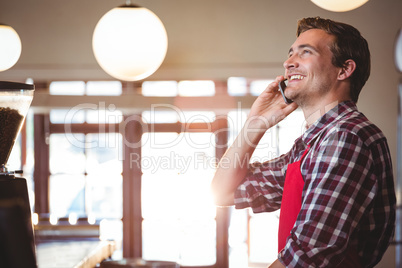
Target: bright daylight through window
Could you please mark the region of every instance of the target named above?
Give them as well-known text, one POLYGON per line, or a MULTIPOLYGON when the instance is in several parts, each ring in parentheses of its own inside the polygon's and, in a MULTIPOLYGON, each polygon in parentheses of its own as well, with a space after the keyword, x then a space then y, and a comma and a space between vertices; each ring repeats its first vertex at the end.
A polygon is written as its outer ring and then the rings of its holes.
MULTIPOLYGON (((130 115, 112 106, 98 105, 92 109, 50 109, 48 118, 50 129, 48 133, 49 155, 49 212, 55 220, 73 215, 77 219, 84 216, 89 219, 106 220, 103 225, 109 228, 101 234, 104 238, 120 240, 124 237, 122 223, 125 206, 140 206, 141 218, 135 220, 140 222, 142 257, 146 259, 175 261, 184 266, 205 266, 214 265, 224 253, 217 245, 224 227, 228 235, 228 259, 230 268, 258 267, 276 259, 276 236, 278 225, 278 212, 255 215, 248 210, 228 209, 226 225, 222 225, 222 217, 213 203, 210 186, 216 166, 226 147, 230 145, 245 122, 249 107, 242 108, 241 101, 237 110, 216 111, 196 108, 183 110, 173 105, 149 103, 151 108, 143 110, 134 116, 144 131, 139 134, 138 150, 130 153, 129 165, 124 164, 124 146, 128 135, 138 135, 133 133, 124 133, 119 128, 130 115), (133 204, 124 199, 124 179, 125 169, 134 169, 140 171, 138 177, 129 180, 140 180, 141 196, 140 204, 133 204)), ((240 100, 247 96, 257 96, 272 80, 252 80, 240 77, 232 77, 227 82, 227 92, 216 92, 215 83, 207 80, 193 81, 146 81, 141 84, 141 93, 143 97, 189 98, 206 97, 213 101, 215 94, 225 94, 229 98, 236 96, 240 100)), ((266 161, 286 152, 294 141, 303 131, 303 115, 298 109, 292 115, 266 133, 250 161, 266 161)), ((67 95, 78 98, 85 95, 124 96, 124 89, 120 82, 112 81, 58 81, 50 83, 49 90, 51 95, 67 95)))

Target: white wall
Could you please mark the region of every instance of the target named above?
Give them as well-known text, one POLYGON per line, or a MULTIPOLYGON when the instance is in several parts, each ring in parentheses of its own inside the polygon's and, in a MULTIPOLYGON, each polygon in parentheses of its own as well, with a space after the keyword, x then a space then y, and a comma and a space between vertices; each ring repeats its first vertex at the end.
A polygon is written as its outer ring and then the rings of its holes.
MULTIPOLYGON (((144 0, 139 0, 135 3, 149 8, 161 18, 168 32, 169 46, 166 58, 161 67, 150 79, 225 79, 230 76, 263 77, 273 77, 283 73, 282 63, 286 57, 288 49, 295 39, 295 27, 298 19, 308 16, 320 16, 349 23, 357 27, 368 40, 372 54, 372 75, 362 93, 358 106, 368 117, 382 129, 388 138, 395 168, 396 168, 397 123, 397 86, 400 76, 395 69, 393 59, 394 40, 398 29, 402 27, 402 0, 371 0, 363 6, 353 11, 342 13, 336 13, 323 10, 308 0, 144 0)), ((17 1, 3 0, 0 3, 0 22, 10 25, 19 33, 23 47, 21 58, 14 67, 0 74, 0 80, 23 81, 29 76, 35 80, 80 79, 112 79, 97 65, 91 49, 91 42, 93 30, 100 17, 113 7, 124 4, 124 1, 106 0, 21 0, 17 1)), ((387 258, 379 267, 395 267, 393 247, 387 254, 387 258)))

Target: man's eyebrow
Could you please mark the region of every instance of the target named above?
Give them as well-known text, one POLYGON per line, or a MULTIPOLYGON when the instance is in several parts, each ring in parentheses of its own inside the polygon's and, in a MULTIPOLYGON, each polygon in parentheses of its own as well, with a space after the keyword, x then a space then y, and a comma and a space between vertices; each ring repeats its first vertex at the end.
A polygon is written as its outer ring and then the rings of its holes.
MULTIPOLYGON (((302 44, 296 47, 299 49, 299 50, 304 48, 308 48, 314 50, 314 51, 318 51, 315 47, 309 44, 302 44)), ((291 47, 288 52, 288 55, 294 51, 293 47, 291 47)))

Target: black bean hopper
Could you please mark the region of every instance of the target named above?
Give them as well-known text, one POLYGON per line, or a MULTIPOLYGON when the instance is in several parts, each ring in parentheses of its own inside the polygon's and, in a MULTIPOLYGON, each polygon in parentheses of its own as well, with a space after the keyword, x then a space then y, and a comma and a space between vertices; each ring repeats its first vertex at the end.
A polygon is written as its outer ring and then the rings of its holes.
POLYGON ((9 171, 7 168, 7 162, 14 144, 20 131, 33 98, 34 89, 34 85, 12 82, 0 81, 0 267, 5 267, 9 268, 20 267, 28 268, 33 267, 37 267, 35 249, 33 230, 31 216, 31 210, 28 197, 28 192, 26 180, 18 175, 22 171, 9 171))

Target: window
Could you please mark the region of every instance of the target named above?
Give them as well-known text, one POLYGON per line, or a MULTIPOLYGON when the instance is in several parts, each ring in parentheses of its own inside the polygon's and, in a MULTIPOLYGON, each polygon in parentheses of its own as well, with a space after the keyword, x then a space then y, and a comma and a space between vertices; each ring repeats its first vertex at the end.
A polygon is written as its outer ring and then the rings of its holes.
MULTIPOLYGON (((49 114, 34 114, 35 134, 35 165, 35 208, 35 212, 39 214, 40 224, 48 221, 53 225, 63 225, 65 220, 78 228, 83 225, 95 225, 103 239, 121 239, 122 235, 122 173, 122 136, 117 125, 121 122, 123 117, 122 112, 110 107, 105 107, 104 102, 99 101, 99 103, 88 107, 82 106, 49 109, 49 114), (109 236, 113 232, 113 237, 109 236)), ((99 96, 114 96, 122 94, 122 86, 120 82, 98 81, 85 82, 81 81, 56 81, 49 84, 49 95, 74 97, 78 100, 84 95, 99 96)), ((67 233, 66 237, 72 237, 84 235, 92 236, 94 233, 78 231, 67 233)), ((47 232, 38 232, 45 235, 47 232)))
POLYGON ((49 198, 50 209, 49 213, 60 218, 74 213, 81 217, 92 215, 99 219, 107 218, 122 219, 121 189, 122 181, 121 175, 122 171, 121 158, 121 135, 114 133, 88 134, 50 134, 49 146, 50 152, 50 176, 49 181, 50 185, 49 198))
MULTIPOLYGON (((97 133, 93 133, 84 126, 79 130, 75 131, 70 128, 71 124, 99 124, 103 123, 112 124, 119 123, 122 119, 122 114, 119 110, 95 109, 51 109, 50 114, 50 124, 64 124, 64 133, 49 133, 49 169, 50 173, 49 182, 49 213, 59 218, 74 213, 82 217, 90 215, 100 219, 107 218, 122 219, 122 177, 121 150, 122 138, 120 133, 102 133, 100 126, 97 133)), ((50 87, 50 94, 99 95, 120 95, 122 91, 121 82, 91 81, 86 83, 78 81, 70 81, 68 82, 51 82, 50 87)))
POLYGON ((213 96, 215 93, 215 85, 213 81, 209 81, 205 80, 207 81, 180 81, 178 84, 178 92, 180 96, 213 96))
POLYGON ((227 84, 228 94, 232 96, 243 96, 247 94, 248 90, 248 88, 247 79, 243 77, 230 77, 227 82, 227 84))
POLYGON ((49 90, 50 94, 53 95, 85 95, 85 82, 81 81, 57 81, 50 83, 49 90))
POLYGON ((110 96, 117 96, 122 94, 122 84, 117 81, 90 81, 86 83, 83 81, 52 81, 49 86, 49 93, 52 95, 87 95, 110 96))
POLYGON ((167 97, 172 96, 177 96, 178 92, 178 83, 175 81, 145 81, 142 85, 142 94, 145 96, 163 96, 167 97))
POLYGON ((228 94, 231 96, 244 96, 248 94, 251 94, 252 96, 256 96, 260 95, 263 90, 265 90, 269 83, 273 82, 275 80, 273 79, 252 79, 254 80, 247 79, 243 77, 230 77, 227 82, 227 86, 228 94))
POLYGON ((145 96, 157 96, 161 97, 178 96, 213 96, 215 93, 215 83, 210 80, 202 80, 188 81, 184 80, 179 82, 173 81, 145 81, 142 85, 142 94, 145 96))
MULTIPOLYGON (((196 104, 183 110, 169 103, 172 99, 193 100, 199 97, 204 101, 222 100, 222 94, 239 97, 240 101, 252 98, 260 93, 273 80, 267 79, 255 80, 238 77, 227 80, 227 92, 216 94, 214 81, 207 80, 185 81, 146 81, 141 84, 124 84, 114 81, 54 81, 49 86, 49 92, 60 99, 68 95, 68 102, 80 104, 49 109, 49 114, 35 114, 35 192, 35 212, 53 215, 50 219, 71 218, 87 218, 88 222, 107 227, 101 233, 101 237, 107 239, 123 239, 123 256, 176 261, 183 267, 228 267, 232 268, 265 265, 277 257, 276 238, 279 212, 255 215, 248 210, 235 210, 231 208, 216 208, 213 204, 209 189, 217 163, 242 127, 247 117, 249 107, 232 111, 205 109, 204 103, 190 102, 196 104), (150 108, 137 111, 118 109, 128 97, 138 98, 150 108), (106 107, 103 96, 108 96, 117 103, 106 107), (82 107, 83 99, 98 102, 82 107), (129 92, 126 88, 135 88, 137 93, 129 92)), ((252 157, 252 161, 266 161, 286 152, 303 130, 301 112, 297 111, 273 128, 267 131, 252 157)))
POLYGON ((268 84, 269 84, 275 80, 271 79, 269 80, 255 80, 250 83, 250 91, 251 95, 256 96, 260 95, 266 88, 268 84))

